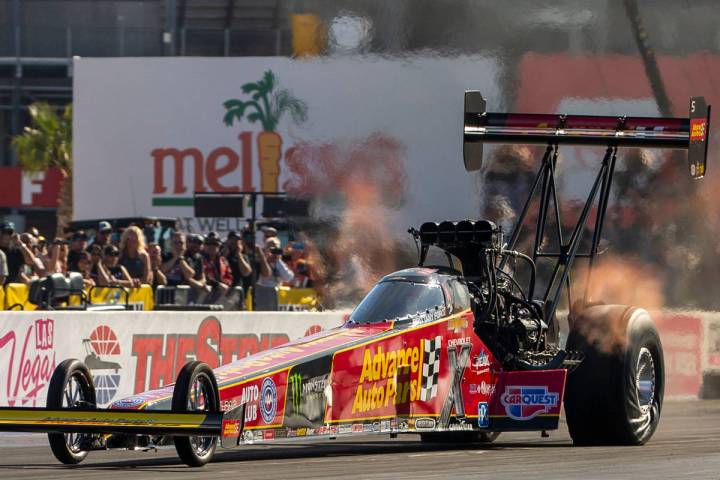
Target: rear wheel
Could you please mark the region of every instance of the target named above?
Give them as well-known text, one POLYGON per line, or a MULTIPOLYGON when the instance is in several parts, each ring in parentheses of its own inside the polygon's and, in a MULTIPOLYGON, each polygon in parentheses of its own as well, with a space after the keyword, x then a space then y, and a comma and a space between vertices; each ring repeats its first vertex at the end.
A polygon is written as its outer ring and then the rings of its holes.
MULTIPOLYGON (((94 408, 96 404, 95 390, 89 370, 81 361, 74 359, 68 359, 58 365, 52 375, 49 386, 46 406, 51 409, 94 408)), ((92 436, 88 434, 62 433, 49 433, 48 437, 51 449, 55 457, 64 464, 77 464, 84 460, 88 453, 87 446, 92 443, 92 436)))
MULTIPOLYGON (((213 372, 207 364, 197 361, 186 363, 179 374, 173 392, 172 407, 173 411, 197 411, 216 412, 220 411, 218 387, 213 372)), ((193 467, 203 466, 212 459, 217 445, 217 437, 212 436, 194 437, 182 437, 176 436, 174 440, 176 450, 181 460, 186 464, 193 467)))
POLYGON ((574 321, 568 340, 567 349, 583 351, 585 358, 578 368, 569 374, 566 387, 565 410, 570 434, 575 444, 584 445, 608 444, 613 445, 640 445, 646 443, 652 436, 659 422, 664 392, 664 364, 662 348, 658 333, 647 311, 635 307, 617 306, 595 306, 587 309, 574 321))

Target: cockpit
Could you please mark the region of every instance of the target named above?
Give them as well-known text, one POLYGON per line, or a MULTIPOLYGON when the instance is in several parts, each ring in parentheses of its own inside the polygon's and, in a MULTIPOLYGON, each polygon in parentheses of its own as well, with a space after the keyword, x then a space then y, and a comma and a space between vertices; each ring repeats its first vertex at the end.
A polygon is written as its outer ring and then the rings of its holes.
POLYGON ((429 284, 398 280, 392 280, 379 283, 374 287, 354 310, 351 315, 349 321, 356 324, 364 324, 379 323, 389 321, 407 320, 428 315, 441 317, 445 311, 445 305, 444 296, 440 284, 429 284))
POLYGON ((407 269, 387 276, 376 285, 356 307, 349 318, 349 322, 353 324, 368 324, 392 321, 424 321, 440 318, 448 314, 448 288, 442 286, 446 281, 432 269, 407 269))

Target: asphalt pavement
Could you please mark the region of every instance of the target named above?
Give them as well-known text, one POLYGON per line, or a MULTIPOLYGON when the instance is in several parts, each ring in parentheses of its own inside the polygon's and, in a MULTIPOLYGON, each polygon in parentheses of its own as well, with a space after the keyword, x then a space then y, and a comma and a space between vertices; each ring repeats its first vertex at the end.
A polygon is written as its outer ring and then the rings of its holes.
POLYGON ((564 424, 548 438, 541 438, 539 433, 503 433, 492 445, 436 445, 419 443, 419 435, 402 435, 395 439, 384 436, 362 436, 352 440, 330 440, 313 442, 246 447, 240 450, 219 450, 211 464, 201 468, 190 468, 179 462, 172 448, 155 452, 104 451, 91 453, 81 465, 70 467, 57 464, 43 435, 9 434, 0 435, 0 478, 65 479, 130 479, 141 478, 182 480, 189 479, 294 479, 299 478, 386 479, 466 478, 519 479, 720 479, 720 401, 696 401, 666 402, 658 431, 647 445, 639 447, 573 447, 564 424))

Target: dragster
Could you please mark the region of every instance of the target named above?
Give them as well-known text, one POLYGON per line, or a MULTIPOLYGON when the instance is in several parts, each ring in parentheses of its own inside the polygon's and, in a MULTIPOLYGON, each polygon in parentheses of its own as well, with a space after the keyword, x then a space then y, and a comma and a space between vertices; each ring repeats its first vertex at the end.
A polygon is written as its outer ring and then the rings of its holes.
POLYGON ((640 445, 650 440, 660 420, 665 382, 662 345, 649 313, 640 307, 589 302, 587 288, 580 308, 570 313, 568 337, 561 341, 557 310, 563 290, 570 294, 570 271, 577 258, 587 258, 591 268, 597 256, 618 150, 625 146, 688 150, 689 175, 700 179, 706 172, 710 109, 702 97, 691 98, 689 118, 660 118, 489 113, 479 91, 465 91, 464 162, 468 171, 481 168, 483 143, 539 143, 547 146, 524 207, 510 236, 490 219, 428 222, 410 231, 419 248, 419 265, 384 276, 352 312, 345 324, 212 369, 198 360, 182 366, 175 383, 118 400, 105 409, 98 409, 92 375, 80 360, 68 359, 58 365, 49 384, 46 408, 0 408, 0 430, 46 432, 54 455, 66 465, 81 462, 90 451, 112 448, 141 449, 173 443, 182 462, 199 467, 212 459, 217 446, 232 448, 258 443, 305 441, 365 434, 419 434, 423 442, 491 442, 502 432, 555 430, 563 407, 574 444, 640 445), (570 233, 562 231, 555 176, 558 149, 565 144, 607 147, 577 222, 570 233), (529 253, 514 250, 535 197, 540 200, 534 242, 529 253), (560 251, 543 251, 547 218, 553 216, 560 251), (555 261, 542 292, 536 285, 538 261, 555 261), (521 285, 507 261, 519 258, 526 266, 527 286, 521 285), (581 238, 588 228, 592 237, 588 251, 580 251, 581 238), (592 210, 597 211, 592 226, 588 223, 592 210))

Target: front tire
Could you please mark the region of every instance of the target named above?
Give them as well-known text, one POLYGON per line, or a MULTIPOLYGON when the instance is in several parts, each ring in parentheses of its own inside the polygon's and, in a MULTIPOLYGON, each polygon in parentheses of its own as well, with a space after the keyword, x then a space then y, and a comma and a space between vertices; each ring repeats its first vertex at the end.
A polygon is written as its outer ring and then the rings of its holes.
MULTIPOLYGON (((211 368, 207 364, 197 361, 186 363, 179 374, 173 392, 172 411, 197 411, 220 412, 219 394, 217 383, 211 368)), ((193 467, 200 467, 212 460, 217 444, 218 437, 186 437, 175 436, 174 441, 175 447, 179 457, 186 465, 193 467)))
MULTIPOLYGON (((49 384, 46 406, 50 409, 94 408, 96 404, 96 393, 89 370, 82 362, 76 359, 67 359, 59 364, 54 371, 49 384)), ((51 449, 55 457, 64 464, 78 464, 86 458, 88 451, 84 449, 93 440, 90 434, 75 434, 49 433, 48 438, 51 449)))
POLYGON ((642 445, 651 438, 659 422, 663 402, 664 386, 664 359, 659 335, 647 311, 639 308, 613 305, 589 307, 573 322, 567 344, 567 350, 580 350, 586 357, 576 370, 569 374, 566 387, 565 408, 569 432, 576 445, 642 445))

